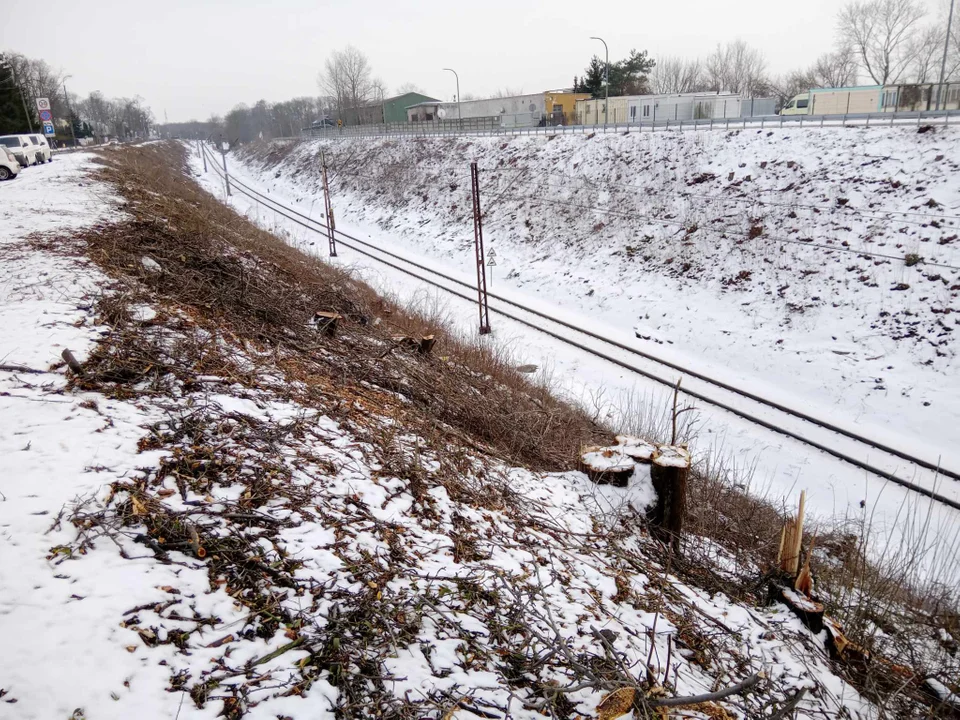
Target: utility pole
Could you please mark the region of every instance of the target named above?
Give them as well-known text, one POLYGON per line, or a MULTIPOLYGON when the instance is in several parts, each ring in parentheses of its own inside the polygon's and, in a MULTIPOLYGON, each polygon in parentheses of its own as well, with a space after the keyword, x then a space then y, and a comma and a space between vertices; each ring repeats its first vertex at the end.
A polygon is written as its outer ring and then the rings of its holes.
POLYGON ((322 178, 323 190, 324 194, 326 223, 327 227, 330 257, 337 257, 335 233, 335 222, 334 213, 331 202, 327 174, 327 167, 325 159, 325 152, 321 150, 322 178))
POLYGON ((221 151, 226 189, 226 193, 228 197, 232 195, 227 167, 226 154, 226 150, 224 146, 223 137, 221 133, 220 138, 220 151, 221 151))
POLYGON ((454 69, 448 68, 444 68, 443 70, 452 72, 455 76, 456 80, 457 104, 458 108, 458 130, 462 132, 462 117, 460 96, 459 83, 459 79, 458 75, 454 69))
POLYGON ((608 116, 609 96, 609 53, 607 43, 601 37, 591 36, 590 39, 598 40, 604 44, 605 50, 605 64, 604 75, 605 95, 604 118, 604 129, 606 132, 608 116))
POLYGON ((474 219, 475 249, 478 279, 478 300, 480 324, 478 333, 482 335, 491 333, 487 293, 486 273, 482 229, 482 217, 480 201, 479 174, 477 163, 473 161, 470 166, 471 170, 472 194, 474 219))
POLYGON ((74 117, 66 87, 65 80, 72 76, 66 76, 63 81, 62 85, 63 85, 64 94, 69 116, 69 122, 74 148, 78 146, 75 130, 74 121, 74 117))
POLYGON ((207 165, 206 157, 206 153, 203 147, 203 140, 198 140, 198 149, 200 153, 201 157, 203 161, 204 170, 204 174, 206 174, 208 170, 207 165))
MULTIPOLYGON (((937 106, 937 110, 941 110, 941 103, 944 92, 945 73, 951 35, 952 20, 954 9, 954 4, 955 0, 951 0, 944 47, 938 92, 937 106)), ((942 101, 945 109, 946 102, 942 101)))

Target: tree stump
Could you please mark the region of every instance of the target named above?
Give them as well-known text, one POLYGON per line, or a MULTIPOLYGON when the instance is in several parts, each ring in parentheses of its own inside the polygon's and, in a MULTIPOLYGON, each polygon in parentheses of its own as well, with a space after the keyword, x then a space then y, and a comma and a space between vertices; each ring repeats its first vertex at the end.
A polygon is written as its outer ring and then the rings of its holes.
POLYGON ((659 446, 652 455, 651 478, 656 495, 656 502, 647 514, 653 536, 664 542, 668 542, 674 551, 678 551, 686 512, 686 491, 691 461, 689 453, 685 446, 659 446))
POLYGON ((316 327, 317 331, 331 337, 335 336, 337 331, 338 323, 342 316, 335 312, 317 311, 313 317, 311 323, 316 327))
POLYGON ((422 336, 418 346, 418 352, 423 355, 430 354, 435 344, 436 340, 434 335, 422 336))
POLYGON ((618 444, 618 448, 626 455, 638 463, 646 464, 650 464, 653 456, 657 449, 656 445, 647 441, 642 438, 628 435, 617 435, 616 440, 618 444))
POLYGON ((610 484, 616 487, 627 487, 629 478, 633 475, 635 468, 635 463, 630 457, 623 453, 621 447, 591 447, 584 450, 581 454, 580 466, 582 471, 594 482, 598 484, 610 484))
POLYGON ((771 583, 771 599, 783 603, 816 635, 824 629, 824 607, 822 603, 807 597, 785 585, 777 583, 771 583))
POLYGON ((418 338, 414 337, 397 335, 392 338, 396 345, 402 349, 411 352, 416 352, 422 355, 430 354, 435 344, 436 340, 434 335, 429 335, 418 338))

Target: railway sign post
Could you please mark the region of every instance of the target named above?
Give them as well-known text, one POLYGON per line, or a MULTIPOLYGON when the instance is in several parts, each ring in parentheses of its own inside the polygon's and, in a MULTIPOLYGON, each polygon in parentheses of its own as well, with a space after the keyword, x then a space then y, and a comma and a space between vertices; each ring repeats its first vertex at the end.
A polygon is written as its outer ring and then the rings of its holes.
POLYGON ((497 264, 495 250, 494 248, 491 248, 487 254, 487 267, 490 267, 490 285, 492 288, 494 275, 493 269, 497 264))
POLYGON ((36 98, 36 104, 43 127, 43 132, 45 136, 54 136, 56 132, 53 122, 53 117, 50 102, 48 98, 36 98))

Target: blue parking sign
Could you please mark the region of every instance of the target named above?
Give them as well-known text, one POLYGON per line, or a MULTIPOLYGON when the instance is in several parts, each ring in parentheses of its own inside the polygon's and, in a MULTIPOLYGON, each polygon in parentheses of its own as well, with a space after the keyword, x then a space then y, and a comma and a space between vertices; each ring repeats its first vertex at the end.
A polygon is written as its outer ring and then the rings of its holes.
POLYGON ((43 127, 44 135, 51 136, 55 135, 55 130, 54 126, 52 122, 44 122, 43 127))

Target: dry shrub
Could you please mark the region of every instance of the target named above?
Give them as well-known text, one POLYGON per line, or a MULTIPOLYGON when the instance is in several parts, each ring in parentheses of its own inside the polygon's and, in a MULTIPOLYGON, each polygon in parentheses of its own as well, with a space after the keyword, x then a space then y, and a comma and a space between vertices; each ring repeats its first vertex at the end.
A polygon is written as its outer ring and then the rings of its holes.
POLYGON ((605 441, 606 433, 579 409, 561 401, 514 370, 507 359, 471 340, 457 339, 432 319, 390 303, 345 271, 307 255, 260 229, 186 179, 185 149, 177 143, 143 145, 103 156, 103 175, 128 202, 129 221, 98 227, 84 235, 89 255, 113 277, 133 277, 170 302, 226 332, 264 348, 300 353, 328 376, 355 385, 365 382, 409 400, 411 429, 426 435, 438 429, 451 429, 485 445, 509 461, 536 469, 565 469, 573 467, 581 445, 605 441), (440 338, 431 356, 416 356, 402 350, 393 339, 396 335, 418 335, 436 334, 440 338), (316 310, 336 311, 344 317, 337 338, 320 335, 308 323, 316 310))

